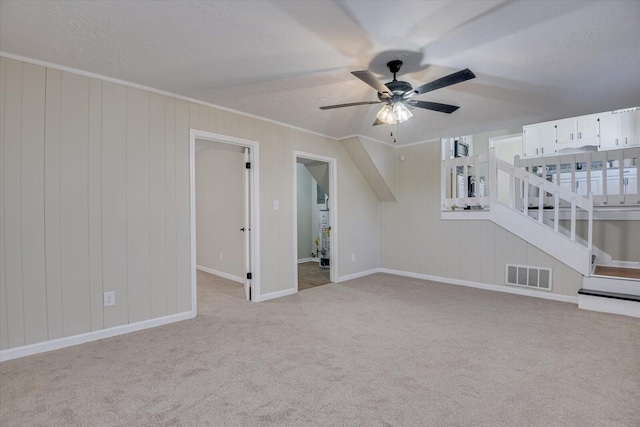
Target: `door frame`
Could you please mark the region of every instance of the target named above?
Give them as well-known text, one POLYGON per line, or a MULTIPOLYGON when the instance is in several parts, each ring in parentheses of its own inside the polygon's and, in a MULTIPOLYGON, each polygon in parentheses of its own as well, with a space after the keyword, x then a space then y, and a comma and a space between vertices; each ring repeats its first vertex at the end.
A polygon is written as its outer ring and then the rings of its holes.
POLYGON ((195 184, 195 149, 196 139, 201 142, 211 142, 222 143, 249 148, 251 166, 250 173, 250 220, 251 230, 250 237, 251 269, 252 277, 251 281, 252 301, 259 302, 261 298, 260 285, 260 221, 259 168, 259 142, 195 129, 190 129, 189 138, 189 162, 190 184, 190 263, 191 285, 191 306, 195 317, 197 310, 196 255, 196 228, 195 213, 196 209, 195 184))
POLYGON ((337 170, 337 159, 321 155, 300 151, 294 151, 293 154, 293 245, 293 266, 294 288, 298 293, 298 263, 297 202, 297 162, 298 158, 324 162, 328 164, 329 170, 329 205, 331 233, 329 237, 330 245, 330 283, 337 283, 338 275, 338 213, 337 170))

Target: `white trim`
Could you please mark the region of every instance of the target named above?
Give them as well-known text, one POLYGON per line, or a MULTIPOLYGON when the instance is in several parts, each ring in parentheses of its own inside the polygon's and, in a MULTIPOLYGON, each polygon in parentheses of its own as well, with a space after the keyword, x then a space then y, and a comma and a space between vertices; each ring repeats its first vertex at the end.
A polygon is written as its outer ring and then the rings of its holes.
POLYGON ((283 297, 288 296, 295 294, 299 293, 298 292, 297 288, 290 288, 290 289, 279 291, 274 292, 262 295, 261 296, 259 301, 257 302, 263 302, 265 301, 283 297))
POLYGON ((611 266, 621 267, 630 268, 640 269, 640 262, 632 261, 613 260, 611 266))
POLYGON ((197 270, 199 270, 219 277, 243 284, 244 284, 245 280, 241 277, 226 273, 213 269, 204 266, 196 265, 197 270))
POLYGON ((129 324, 76 335, 23 346, 0 351, 0 362, 60 349, 116 336, 125 334, 194 318, 196 315, 194 311, 185 312, 129 324))
POLYGON ((640 318, 640 302, 624 300, 601 297, 589 295, 584 295, 580 294, 579 297, 578 308, 587 310, 614 314, 630 316, 631 317, 640 318))
POLYGON ((251 273, 252 301, 258 302, 262 300, 260 286, 260 205, 259 142, 194 129, 190 129, 189 145, 190 155, 190 228, 191 250, 190 254, 191 260, 191 286, 192 306, 195 313, 196 303, 196 264, 195 209, 195 145, 196 139, 203 141, 220 142, 249 148, 251 163, 251 234, 251 273))
POLYGON ((491 220, 491 213, 489 209, 485 209, 481 210, 441 210, 441 220, 491 220))
POLYGON ((381 268, 377 268, 369 270, 360 272, 347 275, 339 277, 337 281, 337 283, 339 283, 363 277, 381 272, 381 268))
POLYGON ((507 287, 507 286, 487 284, 463 280, 410 272, 381 268, 379 272, 384 273, 413 278, 433 281, 450 284, 471 287, 486 290, 501 292, 520 295, 534 297, 551 300, 578 304, 578 297, 555 294, 544 291, 537 291, 525 289, 507 287))
POLYGON ((303 263, 315 261, 315 262, 319 262, 319 258, 309 257, 310 258, 306 258, 298 259, 298 264, 303 263))
MULTIPOLYGON (((298 254, 297 233, 297 158, 303 158, 327 163, 329 168, 329 181, 330 225, 331 229, 330 240, 330 281, 334 283, 338 281, 338 238, 339 234, 338 227, 338 198, 337 171, 338 167, 336 158, 305 152, 293 150, 293 201, 292 205, 293 211, 293 253, 298 254)), ((298 290, 297 256, 293 256, 293 265, 294 289, 298 290)))
POLYGON ((57 64, 12 54, 0 50, 0 56, 37 65, 88 77, 102 80, 167 96, 182 100, 217 109, 260 120, 318 136, 332 140, 336 140, 340 139, 285 123, 244 112, 221 106, 204 101, 184 96, 135 83, 106 76, 99 74, 57 64))

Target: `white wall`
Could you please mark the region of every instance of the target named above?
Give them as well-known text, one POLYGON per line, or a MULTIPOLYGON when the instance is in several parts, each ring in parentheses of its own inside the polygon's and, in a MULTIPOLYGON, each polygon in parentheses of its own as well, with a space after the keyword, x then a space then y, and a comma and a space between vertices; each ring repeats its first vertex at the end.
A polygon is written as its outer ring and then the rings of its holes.
POLYGON ((244 235, 240 229, 244 227, 244 154, 240 151, 234 151, 215 148, 200 149, 196 155, 196 259, 197 265, 231 275, 241 279, 244 275, 244 235))
MULTIPOLYGON (((400 161, 398 171, 398 203, 381 203, 381 264, 384 268, 490 284, 505 285, 505 263, 553 268, 553 293, 575 296, 581 285, 582 275, 516 236, 489 221, 440 220, 440 141, 433 142, 399 149, 399 155, 405 155, 405 161, 400 161)), ((487 134, 479 138, 474 137, 474 152, 478 141, 479 150, 484 150, 487 134)), ((514 132, 504 131, 505 135, 514 132)))
POLYGON ((293 150, 300 150, 338 159, 339 277, 379 267, 379 222, 378 201, 338 142, 281 125, 107 81, 1 57, 0 62, 0 119, 4 132, 0 132, 2 190, 0 232, 0 250, 0 350, 159 317, 190 310, 189 164, 188 147, 190 128, 253 140, 260 142, 261 246, 261 290, 264 295, 294 287, 293 217, 293 150), (103 291, 116 291, 116 306, 103 308, 103 291), (280 210, 272 210, 274 199, 280 201, 280 210), (357 262, 351 263, 350 253, 358 252, 357 262))
POLYGON ((312 202, 312 188, 316 182, 303 164, 297 163, 297 240, 298 260, 312 257, 309 249, 312 245, 311 228, 312 230, 312 202))

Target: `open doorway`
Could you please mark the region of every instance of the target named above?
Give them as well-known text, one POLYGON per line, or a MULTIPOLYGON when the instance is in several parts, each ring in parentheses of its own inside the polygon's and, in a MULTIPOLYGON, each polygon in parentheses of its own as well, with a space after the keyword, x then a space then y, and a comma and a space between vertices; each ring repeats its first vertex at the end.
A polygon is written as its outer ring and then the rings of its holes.
POLYGON ((297 290, 299 291, 327 284, 335 281, 337 240, 335 189, 335 159, 328 158, 307 153, 295 152, 294 156, 295 186, 294 198, 295 238, 295 273, 297 290))
POLYGON ((195 312, 198 270, 238 283, 240 294, 247 300, 260 301, 258 261, 259 220, 258 211, 254 206, 259 206, 257 178, 258 147, 256 142, 200 131, 192 130, 190 141, 191 249, 192 304, 195 312))
MULTIPOLYGON (((495 148, 497 158, 514 165, 514 159, 516 155, 522 157, 523 153, 522 144, 522 134, 514 134, 510 135, 491 138, 489 140, 490 148, 495 148)), ((508 205, 510 200, 509 190, 510 186, 509 181, 509 176, 504 173, 498 173, 497 176, 498 200, 504 204, 508 205)))

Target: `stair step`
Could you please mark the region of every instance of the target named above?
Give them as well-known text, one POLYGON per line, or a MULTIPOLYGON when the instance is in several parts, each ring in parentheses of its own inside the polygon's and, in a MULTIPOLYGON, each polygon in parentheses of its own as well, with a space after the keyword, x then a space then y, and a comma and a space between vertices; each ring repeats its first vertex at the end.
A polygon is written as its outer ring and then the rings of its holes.
POLYGON ((578 292, 578 294, 583 295, 593 296, 607 298, 636 302, 640 302, 640 296, 638 295, 626 294, 613 292, 609 292, 582 288, 578 292))
POLYGON ((640 280, 640 269, 635 268, 631 268, 610 266, 605 266, 597 265, 594 272, 591 276, 606 277, 611 277, 627 279, 634 280, 640 280))

